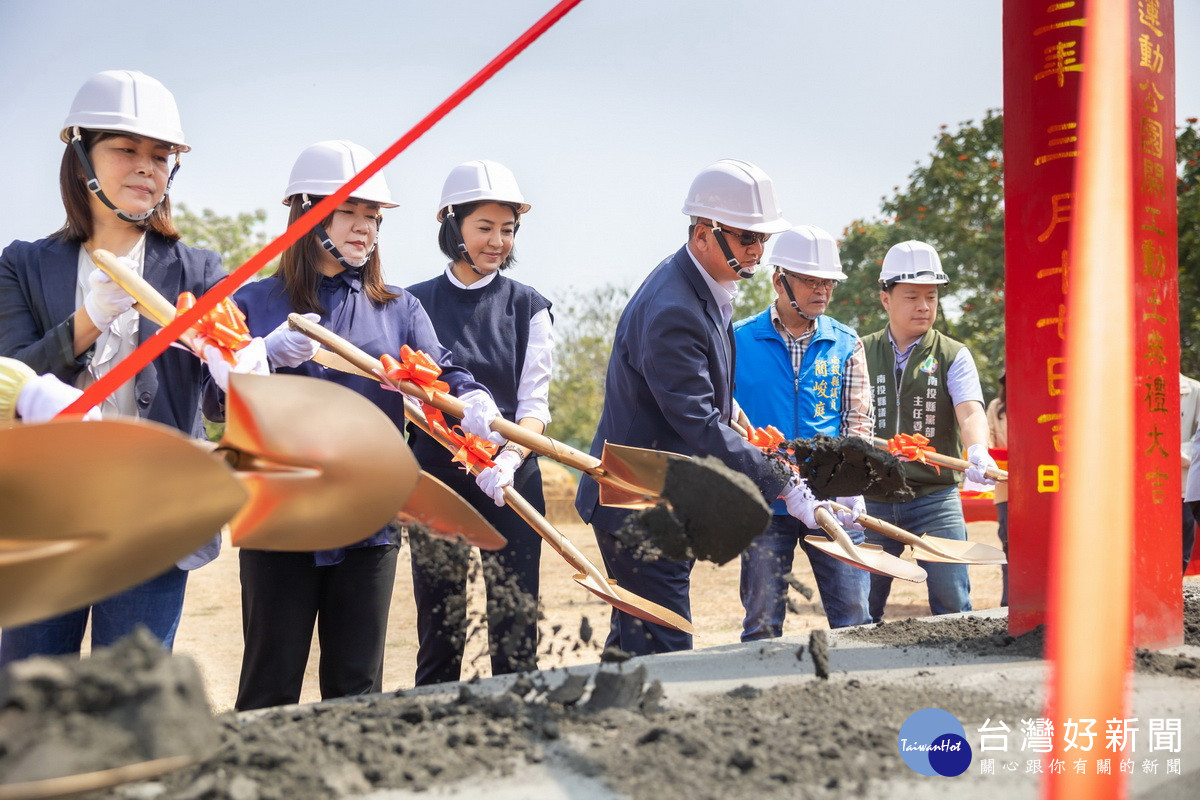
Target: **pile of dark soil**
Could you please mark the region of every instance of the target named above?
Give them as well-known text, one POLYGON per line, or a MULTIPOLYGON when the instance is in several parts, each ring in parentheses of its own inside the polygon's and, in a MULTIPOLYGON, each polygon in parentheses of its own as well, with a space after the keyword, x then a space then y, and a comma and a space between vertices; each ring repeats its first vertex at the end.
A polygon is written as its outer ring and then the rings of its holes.
POLYGON ((215 750, 219 740, 219 727, 212 717, 199 672, 191 658, 170 656, 147 630, 143 629, 84 660, 72 657, 34 658, 12 663, 0 671, 0 784, 34 781, 107 769, 166 757, 184 755, 207 756, 215 750))
POLYGON ((729 469, 718 459, 711 457, 697 457, 685 460, 673 460, 669 463, 663 493, 668 502, 632 514, 616 535, 619 542, 642 559, 666 558, 675 560, 698 559, 724 564, 736 557, 768 526, 770 510, 753 481, 744 475, 729 469))
POLYGON ((940 686, 877 686, 857 681, 819 681, 762 690, 747 685, 681 709, 662 710, 660 685, 645 686, 642 670, 600 672, 589 688, 587 677, 575 675, 553 690, 524 678, 502 696, 484 697, 464 689, 452 700, 398 696, 278 710, 245 722, 225 721, 221 753, 203 765, 180 771, 153 784, 132 785, 101 796, 123 798, 159 797, 251 800, 337 798, 383 788, 428 789, 478 775, 509 774, 523 764, 553 762, 606 781, 629 797, 662 800, 718 796, 773 797, 815 797, 871 796, 869 782, 908 774, 895 746, 899 727, 914 710, 935 705, 950 711, 968 725, 1007 710, 992 695, 940 686))
POLYGON ((868 495, 892 502, 901 502, 913 499, 913 492, 906 482, 902 462, 890 453, 874 446, 862 438, 850 436, 837 438, 819 435, 809 439, 797 439, 783 444, 817 499, 832 499, 845 496, 868 495))
MULTIPOLYGON (((917 646, 953 650, 987 656, 996 655, 1008 657, 1041 659, 1044 652, 1044 626, 1039 626, 1017 637, 1009 635, 1007 618, 958 617, 931 621, 912 619, 847 630, 846 634, 855 639, 891 646, 917 646)), ((1188 678, 1200 678, 1200 659, 1139 649, 1135 653, 1133 666, 1137 672, 1188 678)), ((1185 618, 1200 616, 1200 595, 1185 600, 1185 618)))

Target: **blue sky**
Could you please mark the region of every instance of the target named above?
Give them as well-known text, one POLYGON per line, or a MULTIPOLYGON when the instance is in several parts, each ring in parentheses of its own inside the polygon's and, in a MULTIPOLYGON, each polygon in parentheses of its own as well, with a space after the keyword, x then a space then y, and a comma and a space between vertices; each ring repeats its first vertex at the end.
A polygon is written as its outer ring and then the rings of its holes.
MULTIPOLYGON (((880 200, 929 152, 937 126, 976 118, 1002 100, 1001 4, 1000 0, 747 0, 738 4, 705 0, 583 0, 576 10, 384 170, 401 207, 387 213, 381 248, 389 281, 405 285, 433 276, 445 263, 436 246, 434 214, 442 181, 452 165, 474 158, 491 158, 512 167, 532 208, 521 227, 515 276, 558 300, 567 291, 614 283, 629 287, 684 241, 686 222, 679 210, 692 175, 717 158, 736 157, 756 162, 772 176, 788 220, 825 227, 837 235, 850 220, 876 212, 880 200)), ((191 151, 172 191, 176 201, 226 214, 266 208, 271 233, 281 232, 287 219, 280 198, 293 160, 303 147, 320 139, 349 138, 377 153, 399 137, 552 6, 552 0, 421 2, 365 0, 345 5, 294 0, 163 2, 150 6, 62 0, 0 0, 2 155, 6 190, 0 193, 0 240, 34 239, 56 230, 64 218, 57 188, 60 126, 79 84, 99 69, 139 69, 161 80, 177 97, 191 151)), ((1177 117, 1200 116, 1200 54, 1186 45, 1177 50, 1177 117)), ((1200 41, 1200 2, 1177 1, 1176 41, 1200 41)))

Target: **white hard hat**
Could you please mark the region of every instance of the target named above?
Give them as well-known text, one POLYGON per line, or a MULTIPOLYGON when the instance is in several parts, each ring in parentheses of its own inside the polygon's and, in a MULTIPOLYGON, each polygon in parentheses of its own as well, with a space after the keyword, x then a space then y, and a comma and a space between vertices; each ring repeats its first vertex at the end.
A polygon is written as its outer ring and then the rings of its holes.
POLYGON ((444 182, 436 216, 437 221, 443 221, 447 208, 453 205, 487 201, 517 205, 517 214, 525 214, 532 207, 525 202, 514 175, 507 167, 494 161, 474 160, 460 164, 452 169, 444 182))
POLYGON ((154 139, 176 146, 182 153, 191 149, 185 142, 175 98, 159 81, 138 71, 113 70, 100 72, 90 77, 77 92, 60 135, 63 142, 70 142, 75 128, 129 133, 154 139))
MULTIPOLYGON (((346 140, 329 140, 315 143, 302 150, 293 166, 282 204, 290 206, 293 198, 302 194, 324 196, 331 195, 374 160, 375 156, 364 147, 346 140)), ((352 192, 352 199, 373 203, 389 208, 396 207, 383 174, 378 172, 352 192)))
POLYGON ((783 217, 776 200, 772 181, 760 168, 748 162, 732 159, 723 159, 705 168, 693 180, 682 210, 686 216, 707 218, 742 230, 772 234, 788 230, 791 226, 783 217))
POLYGON ((848 277, 842 270, 836 241, 829 233, 815 226, 800 225, 782 233, 773 242, 771 253, 763 260, 766 265, 779 267, 791 273, 822 279, 844 280, 848 277))
POLYGON ((879 279, 880 284, 889 285, 895 283, 934 284, 948 284, 948 278, 942 268, 939 256, 933 247, 923 242, 910 240, 895 245, 889 249, 883 261, 879 279))

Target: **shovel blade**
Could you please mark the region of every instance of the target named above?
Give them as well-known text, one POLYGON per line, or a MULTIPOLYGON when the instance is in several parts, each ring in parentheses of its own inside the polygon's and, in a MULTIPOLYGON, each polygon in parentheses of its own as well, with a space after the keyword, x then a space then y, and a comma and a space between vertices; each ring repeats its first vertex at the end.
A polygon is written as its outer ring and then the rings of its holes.
POLYGON ((0 508, 5 508, 4 557, 0 562, 0 626, 21 625, 85 606, 156 576, 212 538, 246 501, 246 494, 232 472, 177 431, 155 423, 137 420, 80 421, 68 420, 0 429, 0 508), (66 485, 63 475, 76 476, 66 485))
POLYGON ((399 429, 376 405, 358 393, 329 381, 294 375, 256 375, 232 374, 227 402, 227 426, 219 447, 237 470, 252 499, 231 522, 232 541, 235 546, 275 551, 310 551, 342 547, 358 542, 384 527, 407 502, 419 480, 419 468, 399 429))
POLYGON ((417 524, 429 535, 454 541, 461 541, 484 550, 498 550, 508 542, 475 508, 443 482, 422 470, 418 484, 402 510, 396 514, 396 520, 402 524, 417 524))
POLYGON ((857 545, 848 550, 825 537, 814 535, 805 536, 805 541, 825 553, 846 563, 877 574, 917 583, 924 582, 927 577, 926 571, 917 565, 887 553, 877 545, 865 544, 857 545))
POLYGON ((914 546, 913 555, 917 560, 941 563, 959 563, 973 565, 1003 565, 1008 562, 1002 549, 981 543, 967 540, 956 540, 924 534, 919 538, 931 545, 930 550, 914 546))
POLYGON ((683 459, 687 457, 662 451, 604 442, 600 466, 608 475, 608 480, 598 479, 600 504, 618 508, 641 509, 653 506, 661 499, 666 477, 667 466, 672 459, 683 459))
POLYGON ((593 576, 580 573, 574 576, 575 581, 615 608, 643 620, 694 635, 695 630, 691 622, 679 614, 639 596, 620 587, 610 579, 603 585, 593 576))

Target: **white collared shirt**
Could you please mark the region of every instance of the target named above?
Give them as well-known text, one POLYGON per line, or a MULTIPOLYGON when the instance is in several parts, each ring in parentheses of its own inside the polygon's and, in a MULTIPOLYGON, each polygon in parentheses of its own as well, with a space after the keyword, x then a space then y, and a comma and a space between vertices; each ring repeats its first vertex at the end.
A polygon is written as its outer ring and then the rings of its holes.
MULTIPOLYGON (((553 328, 549 310, 543 309, 531 317, 524 362, 518 386, 518 401, 514 416, 516 421, 526 418, 535 418, 547 426, 551 419, 548 400, 549 386, 553 363, 553 328)), ((482 289, 494 281, 499 272, 490 273, 468 286, 457 279, 450 264, 446 269, 446 274, 451 284, 458 288, 470 291, 482 289)))
POLYGON ((723 327, 727 328, 731 321, 733 310, 733 302, 739 291, 735 281, 715 281, 692 252, 689 244, 686 250, 693 263, 709 289, 719 308, 723 327))

